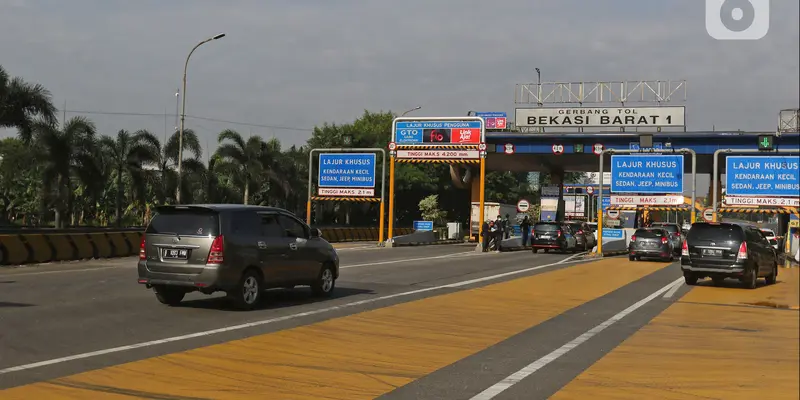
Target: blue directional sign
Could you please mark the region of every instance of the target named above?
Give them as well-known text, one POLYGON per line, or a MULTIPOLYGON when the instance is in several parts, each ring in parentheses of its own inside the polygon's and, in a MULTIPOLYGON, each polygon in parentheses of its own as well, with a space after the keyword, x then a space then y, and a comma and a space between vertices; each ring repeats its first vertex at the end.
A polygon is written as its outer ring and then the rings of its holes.
POLYGON ((376 180, 376 154, 372 153, 323 153, 319 155, 319 176, 318 183, 319 187, 354 188, 374 188, 376 180))
POLYGON ((475 112, 474 115, 479 117, 486 118, 507 118, 507 113, 505 112, 475 112))
POLYGON ((463 121, 395 121, 395 135, 394 142, 399 145, 423 145, 472 144, 477 145, 482 142, 481 134, 482 122, 478 120, 467 120, 463 121))
POLYGON ((610 197, 603 197, 602 199, 602 203, 601 203, 599 198, 597 199, 598 203, 604 212, 611 206, 610 201, 610 197))
POLYGON ((433 229, 433 222, 431 221, 413 221, 413 229, 416 231, 432 231, 433 229))
POLYGON ((605 239, 622 239, 623 237, 624 230, 620 229, 616 229, 604 228, 602 232, 602 238, 605 239))
POLYGON ((732 196, 761 196, 794 197, 800 196, 800 156, 729 156, 726 160, 726 194, 732 196))
MULTIPOLYGON (((634 151, 638 151, 641 150, 640 144, 637 142, 629 142, 629 149, 634 151)), ((653 145, 652 149, 655 150, 662 150, 665 148, 664 147, 663 143, 659 142, 654 142, 653 145)))
POLYGON ((683 155, 611 155, 611 193, 635 193, 639 194, 670 193, 683 193, 683 182, 684 160, 683 155))

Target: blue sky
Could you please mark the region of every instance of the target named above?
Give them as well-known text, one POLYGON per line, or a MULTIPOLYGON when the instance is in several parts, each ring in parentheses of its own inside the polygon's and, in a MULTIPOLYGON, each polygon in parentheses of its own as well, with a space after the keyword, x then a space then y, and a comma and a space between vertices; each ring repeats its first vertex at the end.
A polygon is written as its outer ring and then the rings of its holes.
MULTIPOLYGON (((1 63, 10 73, 49 87, 59 108, 65 101, 69 110, 175 114, 175 91, 180 85, 183 62, 190 48, 201 39, 224 31, 228 37, 201 47, 192 57, 189 70, 187 114, 277 127, 237 127, 241 132, 279 138, 288 145, 304 142, 313 126, 327 122, 350 122, 366 109, 402 111, 421 104, 418 116, 464 115, 467 110, 505 111, 512 115, 514 84, 535 81, 534 67, 540 67, 544 81, 576 81, 646 79, 686 79, 688 83, 687 121, 690 130, 725 129, 774 130, 779 109, 798 107, 800 66, 797 0, 772 0, 770 33, 760 41, 717 41, 706 35, 704 8, 702 0, 639 1, 629 0, 491 1, 318 1, 103 0, 0 0, 1 63)), ((165 123, 164 116, 137 117, 92 115, 102 133, 113 134, 120 129, 147 129, 163 135, 165 123)), ((216 133, 230 125, 188 119, 187 126, 194 129, 214 147, 216 133)), ((167 116, 167 130, 173 129, 175 116, 167 116)))

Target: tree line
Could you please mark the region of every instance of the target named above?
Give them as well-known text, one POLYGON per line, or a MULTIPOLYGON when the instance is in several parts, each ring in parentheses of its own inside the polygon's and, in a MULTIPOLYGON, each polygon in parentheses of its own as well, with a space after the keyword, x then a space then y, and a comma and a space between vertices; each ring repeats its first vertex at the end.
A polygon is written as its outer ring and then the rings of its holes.
MULTIPOLYGON (((390 112, 365 112, 351 124, 325 124, 314 128, 305 145, 284 148, 278 139, 265 139, 259 135, 246 136, 229 128, 217 134, 218 148, 206 158, 196 132, 184 129, 180 187, 176 168, 179 156, 179 132, 162 139, 145 130, 122 129, 113 134, 100 133, 90 119, 80 116, 59 122, 50 92, 44 86, 10 76, 0 65, 0 128, 16 129, 18 135, 0 141, 0 204, 2 208, 0 224, 34 226, 140 226, 147 221, 154 206, 174 204, 179 189, 182 203, 236 203, 277 206, 305 217, 309 149, 334 147, 387 148, 394 114, 390 112)), ((396 218, 401 227, 420 217, 419 201, 428 196, 438 194, 438 205, 452 220, 466 222, 469 218, 469 191, 453 186, 447 165, 431 164, 397 164, 396 172, 396 218)), ((376 225, 378 220, 378 204, 319 202, 314 209, 314 221, 320 225, 376 225)), ((487 175, 486 200, 514 204, 519 198, 538 199, 536 191, 528 182, 527 173, 492 172, 487 175)), ((548 178, 544 173, 539 182, 546 185, 548 178)))

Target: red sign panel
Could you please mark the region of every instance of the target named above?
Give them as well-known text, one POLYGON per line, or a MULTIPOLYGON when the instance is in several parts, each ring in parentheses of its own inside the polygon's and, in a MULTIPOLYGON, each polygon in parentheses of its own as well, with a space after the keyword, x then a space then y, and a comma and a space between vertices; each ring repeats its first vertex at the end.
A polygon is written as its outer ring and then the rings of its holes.
POLYGON ((480 129, 470 128, 455 128, 451 130, 451 143, 458 144, 476 144, 480 143, 480 129))

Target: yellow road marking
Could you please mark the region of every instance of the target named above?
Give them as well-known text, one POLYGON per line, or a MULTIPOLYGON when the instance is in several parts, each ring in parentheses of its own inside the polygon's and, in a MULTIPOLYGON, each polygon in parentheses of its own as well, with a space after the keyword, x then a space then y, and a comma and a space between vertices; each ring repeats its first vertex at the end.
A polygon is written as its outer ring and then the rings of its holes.
POLYGON ((54 380, 0 391, 1 399, 105 399, 127 395, 135 397, 241 399, 372 399, 486 348, 579 305, 604 295, 666 266, 662 263, 634 263, 618 259, 606 259, 516 280, 406 303, 273 333, 111 367, 54 380))
POLYGON ((751 306, 757 303, 796 304, 800 278, 798 271, 780 270, 778 284, 751 290, 736 288, 738 282, 732 281, 723 288, 712 287, 705 283, 695 288, 638 332, 579 376, 553 397, 553 399, 705 399, 789 399, 796 400, 800 389, 800 319, 797 311, 751 306))

